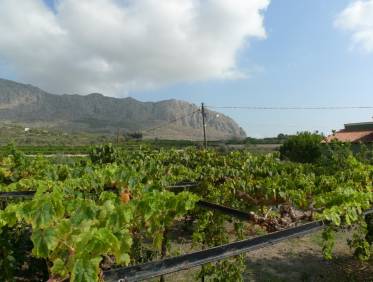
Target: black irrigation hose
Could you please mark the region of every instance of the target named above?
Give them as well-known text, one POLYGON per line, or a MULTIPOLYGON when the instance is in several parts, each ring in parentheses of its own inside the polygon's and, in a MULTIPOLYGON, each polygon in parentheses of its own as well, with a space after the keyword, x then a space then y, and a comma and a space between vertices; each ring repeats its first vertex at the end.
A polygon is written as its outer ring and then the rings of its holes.
POLYGON ((205 264, 235 256, 264 247, 295 237, 304 235, 321 229, 325 226, 322 221, 318 221, 277 232, 262 236, 232 243, 204 250, 159 261, 151 262, 139 265, 105 271, 104 274, 104 280, 108 282, 121 281, 139 281, 183 270, 185 270, 205 264))
POLYGON ((195 188, 199 186, 199 183, 195 182, 181 182, 183 183, 178 183, 174 185, 173 185, 166 187, 170 189, 185 188, 195 188))
MULTIPOLYGON (((330 222, 316 221, 310 223, 254 238, 223 245, 208 249, 162 260, 128 267, 115 269, 103 272, 105 281, 110 282, 119 281, 117 282, 134 281, 139 281, 196 267, 208 263, 225 259, 275 244, 285 240, 310 234, 322 229, 328 226, 330 222)), ((373 214, 373 210, 369 210, 364 213, 364 215, 373 214)))
POLYGON ((238 218, 242 220, 249 220, 251 214, 241 211, 231 208, 224 206, 201 200, 202 201, 198 201, 197 204, 199 207, 213 210, 221 212, 227 215, 238 218))
MULTIPOLYGON (((221 212, 227 215, 238 218, 242 220, 249 220, 250 216, 250 214, 239 210, 224 206, 202 200, 197 202, 197 205, 202 208, 208 209, 221 212)), ((172 186, 167 187, 170 189, 176 189, 177 191, 181 188, 196 188, 200 185, 199 184, 198 182, 181 182, 177 184, 172 186)))
POLYGON ((36 191, 24 191, 20 192, 0 192, 0 198, 31 198, 35 196, 36 191))

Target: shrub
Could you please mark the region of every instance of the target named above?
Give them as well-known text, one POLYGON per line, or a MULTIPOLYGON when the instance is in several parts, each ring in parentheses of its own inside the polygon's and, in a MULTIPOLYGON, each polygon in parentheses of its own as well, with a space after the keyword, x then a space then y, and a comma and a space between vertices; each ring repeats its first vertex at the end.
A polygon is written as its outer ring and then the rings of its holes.
POLYGON ((364 163, 371 164, 373 165, 373 146, 371 143, 369 146, 365 144, 358 144, 356 156, 356 158, 360 161, 364 163))
POLYGON ((339 169, 343 167, 349 166, 348 161, 349 163, 348 159, 354 156, 352 151, 351 148, 351 144, 347 142, 341 142, 337 140, 333 140, 333 141, 325 145, 323 149, 323 154, 320 163, 325 166, 329 166, 329 168, 334 167, 338 167, 339 169))
POLYGON ((320 158, 322 154, 322 146, 321 141, 323 140, 323 136, 315 133, 305 132, 301 132, 294 136, 289 137, 280 148, 280 153, 281 159, 286 160, 303 163, 313 163, 317 162, 320 158))

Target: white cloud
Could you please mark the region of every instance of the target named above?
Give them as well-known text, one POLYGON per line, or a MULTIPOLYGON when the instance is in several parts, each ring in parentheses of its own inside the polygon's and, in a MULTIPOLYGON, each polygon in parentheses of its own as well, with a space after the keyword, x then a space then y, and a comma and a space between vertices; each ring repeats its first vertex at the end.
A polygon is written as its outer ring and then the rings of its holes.
POLYGON ((373 0, 360 0, 352 3, 343 10, 338 16, 335 22, 335 26, 342 29, 352 32, 352 37, 353 45, 363 49, 364 51, 369 52, 373 52, 373 0))
POLYGON ((251 38, 265 38, 266 34, 263 21, 263 13, 271 0, 76 0, 57 0, 55 11, 50 10, 42 0, 0 0, 0 60, 4 60, 15 69, 22 80, 35 84, 55 93, 78 93, 101 92, 111 95, 124 95, 129 91, 181 82, 220 79, 237 78, 243 76, 237 66, 237 52, 247 46, 251 38))

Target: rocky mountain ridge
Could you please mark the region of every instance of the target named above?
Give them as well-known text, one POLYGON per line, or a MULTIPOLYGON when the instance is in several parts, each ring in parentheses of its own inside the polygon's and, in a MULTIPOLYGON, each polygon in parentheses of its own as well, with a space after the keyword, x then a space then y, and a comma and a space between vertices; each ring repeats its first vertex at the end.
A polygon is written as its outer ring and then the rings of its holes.
MULTIPOLYGON (((202 117, 198 106, 187 102, 176 100, 168 100, 157 102, 143 102, 130 98, 114 98, 95 93, 84 96, 80 95, 56 95, 48 93, 34 86, 23 84, 8 80, 0 79, 0 121, 18 123, 30 127, 42 127, 57 128, 62 130, 113 133, 119 129, 125 132, 142 132, 146 138, 178 139, 202 139, 202 117), (151 130, 154 126, 159 128, 151 130)), ((207 110, 207 133, 210 140, 237 138, 242 138, 246 136, 245 132, 240 128, 234 120, 220 113, 207 110)))

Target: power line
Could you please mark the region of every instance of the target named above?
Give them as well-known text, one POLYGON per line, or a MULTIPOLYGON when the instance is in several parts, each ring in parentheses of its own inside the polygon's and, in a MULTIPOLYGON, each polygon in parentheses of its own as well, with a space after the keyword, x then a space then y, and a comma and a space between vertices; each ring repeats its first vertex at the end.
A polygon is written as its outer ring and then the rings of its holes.
POLYGON ((200 109, 194 111, 193 112, 183 116, 175 118, 175 119, 168 121, 168 122, 158 126, 142 130, 142 132, 146 132, 156 130, 163 127, 168 126, 170 124, 178 121, 191 116, 198 112, 200 112, 200 109))
POLYGON ((206 108, 215 109, 233 109, 254 110, 339 110, 360 109, 373 109, 373 106, 310 106, 312 107, 304 106, 285 106, 275 107, 255 106, 205 106, 206 108))

